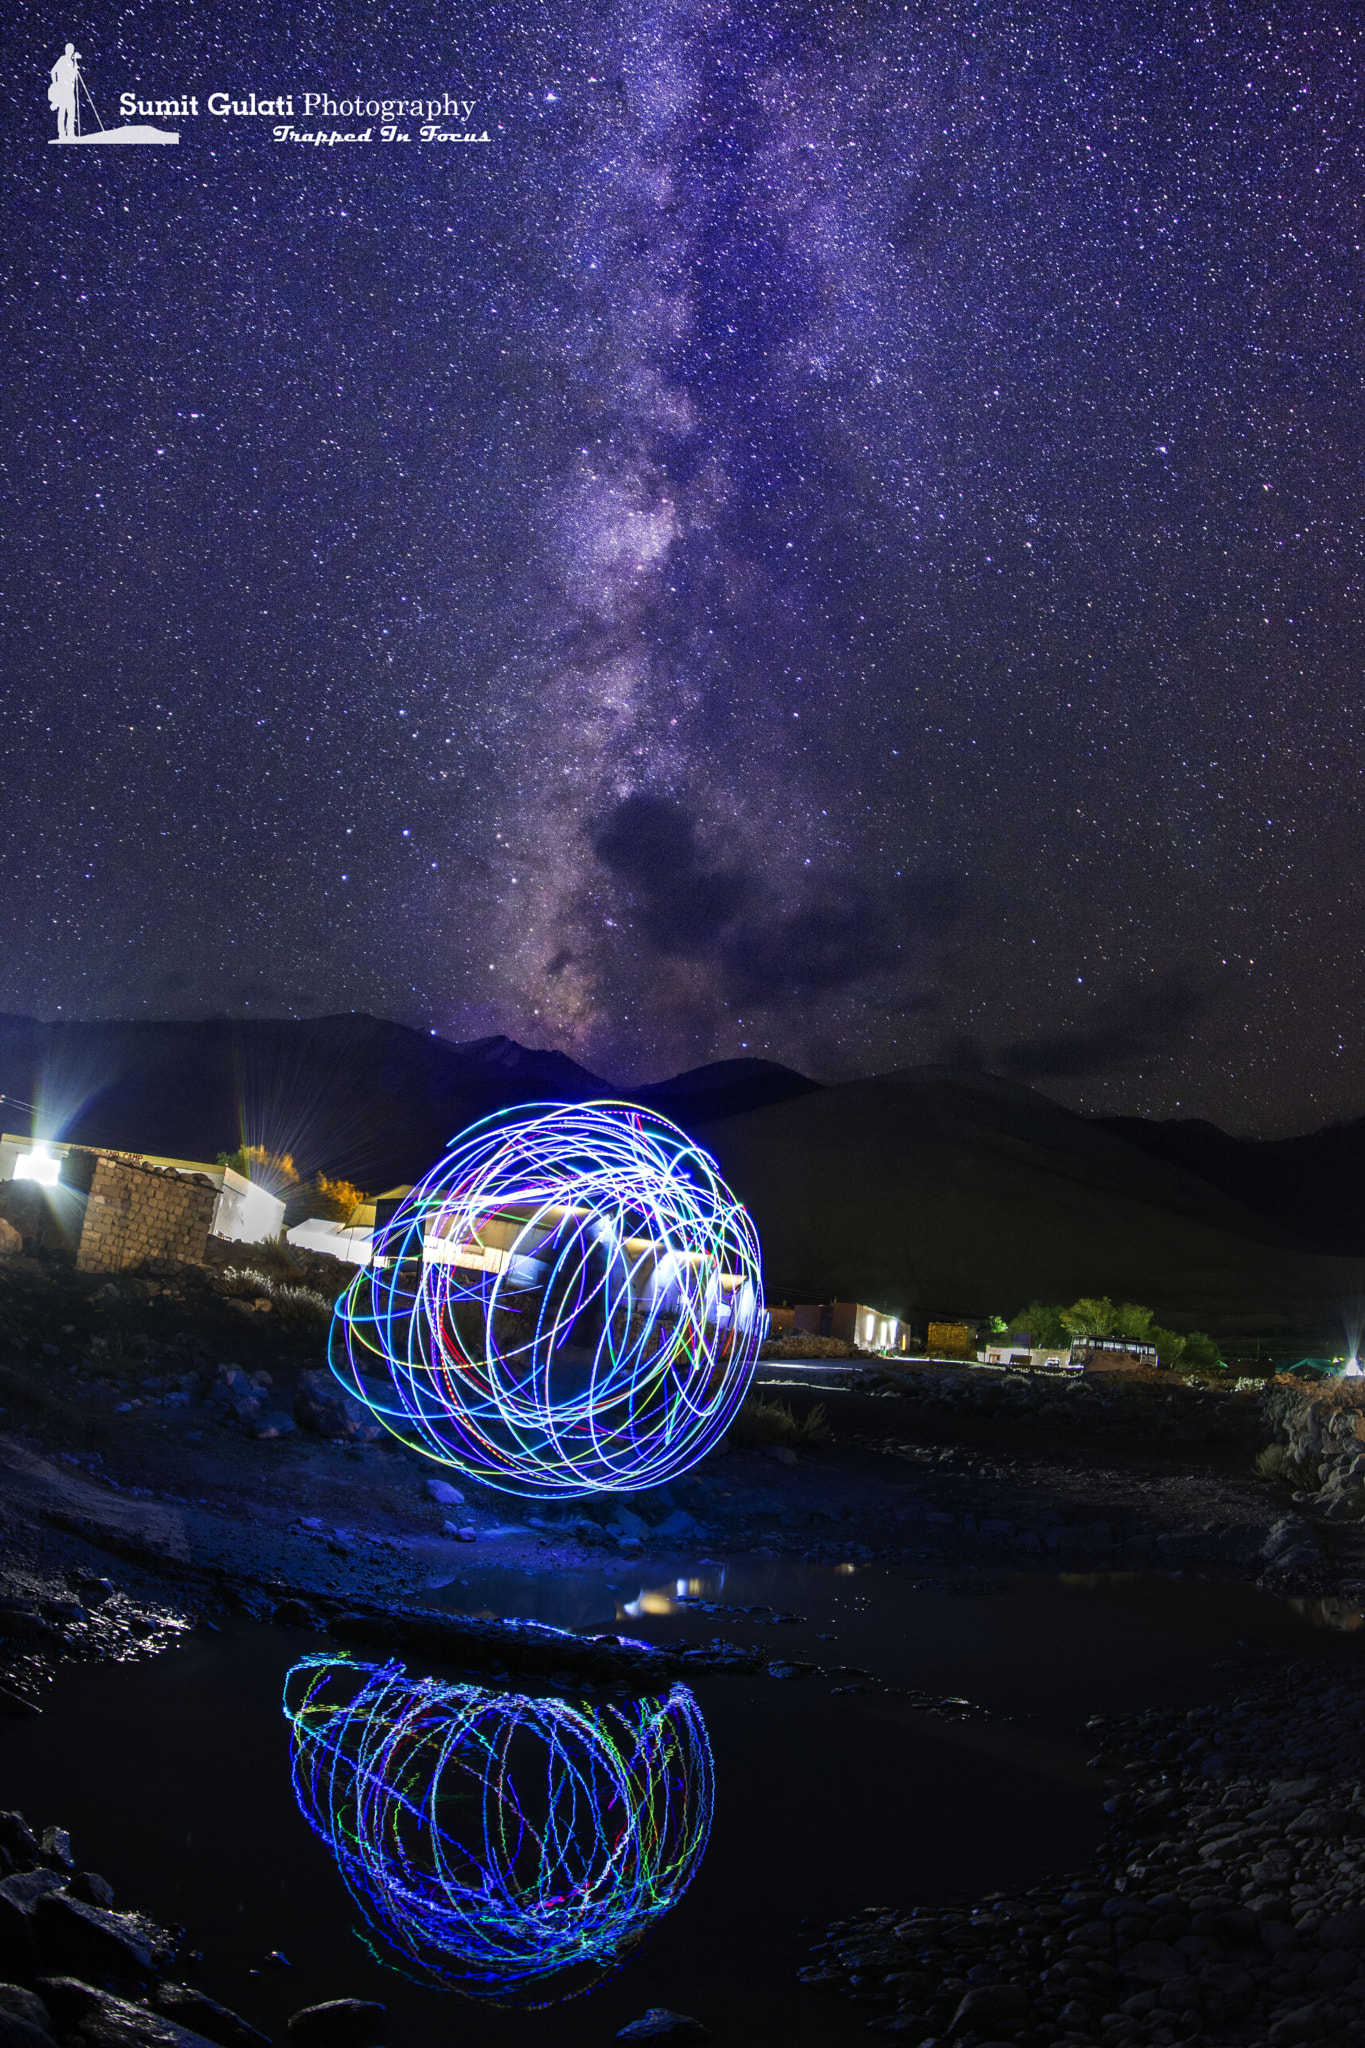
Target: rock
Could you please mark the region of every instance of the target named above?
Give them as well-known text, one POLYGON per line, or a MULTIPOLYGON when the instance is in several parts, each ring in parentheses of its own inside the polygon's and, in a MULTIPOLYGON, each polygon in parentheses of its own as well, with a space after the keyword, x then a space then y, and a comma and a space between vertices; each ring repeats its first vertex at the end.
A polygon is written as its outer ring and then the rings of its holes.
POLYGON ((633 1511, 618 1504, 614 1509, 609 1522, 605 1525, 608 1533, 617 1537, 630 1536, 642 1538, 649 1533, 649 1525, 644 1519, 633 1511))
POLYGON ((618 2032, 616 2038, 628 2040, 656 2040, 692 2038, 710 2038, 709 2030, 696 2020, 664 2008, 650 2008, 642 2018, 630 2023, 618 2032))
POLYGON ((113 1889, 106 1879, 94 1872, 81 1872, 68 1880, 67 1889, 70 1894, 87 1904, 106 1909, 112 1908, 114 1896, 113 1889))
POLYGON ((373 1440, 379 1433, 378 1429, 364 1425, 361 1408, 347 1396, 331 1375, 319 1370, 309 1370, 300 1374, 293 1405, 293 1419, 301 1429, 329 1440, 342 1441, 373 1440))
POLYGON ((49 1868, 70 1872, 74 1866, 71 1853, 69 1832, 62 1828, 54 1825, 46 1828, 41 1836, 41 1851, 43 1860, 49 1868))
POLYGON ((478 1530, 469 1525, 458 1525, 448 1521, 444 1526, 446 1533, 452 1536, 455 1540, 463 1542, 473 1542, 478 1540, 478 1530))
POLYGON ((310 1627, 314 1625, 314 1618, 311 1612, 303 1602, 295 1598, 288 1598, 276 1604, 271 1615, 272 1624, 284 1626, 310 1627))
POLYGON ((795 1466, 798 1462, 796 1453, 789 1446, 777 1445, 765 1446, 765 1455, 774 1461, 786 1466, 795 1466))
POLYGON ((1357 1949, 1365 1945, 1365 1911, 1356 1909, 1329 1916, 1318 1931, 1319 1944, 1326 1950, 1357 1949))
POLYGON ((458 1489, 444 1480, 429 1477, 425 1483, 426 1493, 433 1502, 441 1506, 461 1506, 465 1504, 465 1497, 458 1489))
POLYGON ((45 2033, 52 2033, 52 2023, 46 2005, 36 1993, 14 1984, 0 1983, 0 2014, 23 2020, 45 2033))
POLYGON ((1285 1835, 1293 1837, 1304 1836, 1319 1839, 1329 1839, 1338 1838, 1346 1832, 1347 1823, 1344 1815, 1335 1808, 1315 1804, 1307 1808, 1286 1826, 1285 1835))
POLYGON ((263 1441, 274 1440, 295 1433, 296 1425, 292 1417, 281 1410, 271 1410, 261 1414, 251 1428, 250 1433, 256 1440, 263 1441))
POLYGON ((65 2041, 68 2037, 74 2048, 127 2048, 209 2048, 208 2038, 160 2014, 73 1977, 56 1977, 38 1979, 44 1998, 65 2041))
POLYGON ((0 2048, 52 2048, 52 2035, 49 2031, 18 2015, 0 2006, 0 2048))
POLYGON ((250 1378, 238 1365, 225 1364, 220 1367, 216 1378, 206 1397, 211 1404, 225 1410, 240 1423, 253 1426, 259 1421, 263 1411, 260 1390, 255 1387, 250 1378))
POLYGON ((670 1514, 655 1530, 656 1537, 667 1539, 676 1539, 691 1536, 699 1530, 701 1525, 696 1518, 685 1510, 679 1509, 670 1514))
POLYGON ((21 1233, 7 1220, 0 1218, 0 1257, 10 1257, 22 1254, 23 1242, 21 1233))
POLYGON ((97 1608, 114 1597, 116 1588, 108 1578, 82 1577, 76 1581, 76 1591, 85 1608, 97 1608))
POLYGON ((44 1894, 61 1888, 66 1880, 62 1874, 48 1867, 13 1874, 0 1882, 0 1897, 27 1913, 44 1894))
POLYGON ((1289 2012, 1272 2024, 1266 2037, 1271 2048, 1293 2048, 1295 2044, 1317 2039, 1323 2029, 1316 2005, 1307 2005, 1289 2012))
POLYGON ((980 2033, 1001 2022, 1020 2020, 1028 2014, 1031 2002, 1021 1987, 1005 1984, 975 1986, 964 1994, 953 2016, 950 2031, 980 2033))
POLYGON ((1273 1525, 1260 1551, 1260 1556, 1277 1569, 1318 1563, 1320 1559, 1320 1546, 1310 1523, 1301 1516, 1286 1516, 1273 1525))
POLYGON ((195 1988, 175 1983, 157 1984, 152 1996, 156 2009, 181 2026, 189 2028, 220 2048, 269 2048, 268 2038, 234 2012, 195 1988))
POLYGON ((1121 1975, 1136 1981, 1159 1985, 1186 1975, 1188 1966, 1186 1957, 1166 1941, 1146 1940, 1137 1943, 1119 1958, 1118 1967, 1121 1975))
POLYGON ((302 2009, 288 2017, 287 2026, 291 2040, 299 2044, 299 2048, 369 2048, 380 2039, 383 2004, 352 1998, 340 1998, 302 2009))
POLYGON ((153 1931, 138 1919, 88 1905, 64 1892, 52 1891, 37 1899, 32 1909, 35 1941, 44 1964, 51 1968, 96 1976, 147 1977, 153 1972, 153 1931))

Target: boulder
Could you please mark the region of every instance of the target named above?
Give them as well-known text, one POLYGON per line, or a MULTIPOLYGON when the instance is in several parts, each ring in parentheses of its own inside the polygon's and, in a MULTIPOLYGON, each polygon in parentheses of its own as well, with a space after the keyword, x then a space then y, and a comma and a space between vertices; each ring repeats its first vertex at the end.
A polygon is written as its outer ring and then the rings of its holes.
POLYGON ((53 2048, 53 2040, 50 2032, 34 2024, 29 2020, 0 2007, 0 2048, 53 2048))
POLYGON ((428 1478, 426 1482, 426 1491, 428 1498, 438 1505, 445 1507, 465 1505, 465 1497, 458 1489, 446 1481, 435 1478, 428 1478))
POLYGON ((379 2041, 385 2009, 383 2004, 348 1997, 331 2000, 302 2009, 288 2017, 287 2026, 291 2040, 301 2048, 370 2048, 379 2041))
POLYGON ((964 1994, 953 2016, 950 2031, 954 2033, 974 2032, 981 2036, 993 2026, 1003 2022, 1018 2022, 1027 2016, 1031 2005, 1027 1994, 1019 1987, 1007 1984, 975 1985, 964 1994))
POLYGON ((22 1254, 23 1248, 22 1234, 6 1219, 0 1217, 0 1257, 12 1257, 22 1254))
POLYGON ((52 1891, 39 1898, 32 1909, 34 1935, 40 1957, 49 1968, 96 1976, 145 1977, 152 1975, 154 1951, 160 1944, 154 1931, 136 1916, 122 1915, 88 1905, 63 1891, 52 1891))
POLYGON ((74 2048, 212 2048, 208 2038, 156 2012, 73 1977, 38 1979, 55 2021, 74 2048))
POLYGON ((710 2038, 709 2031, 696 2020, 664 2008, 650 2008, 642 2017, 618 2031, 616 2038, 627 2040, 654 2040, 710 2038))
POLYGON ((1291 1515, 1283 1518, 1273 1525, 1260 1551, 1262 1559, 1277 1569, 1318 1564, 1321 1556, 1319 1543, 1310 1523, 1301 1516, 1291 1515))
POLYGON ((1365 1946, 1365 1910, 1351 1909, 1328 1917, 1318 1931, 1319 1944, 1326 1950, 1357 1949, 1365 1946))
POLYGON ((293 1405, 293 1418, 300 1428, 328 1440, 373 1441, 380 1433, 376 1426, 366 1424, 360 1407, 348 1397, 331 1375, 320 1370, 310 1370, 300 1374, 293 1405))
POLYGON ((269 2048, 268 2038, 231 2010, 197 1989, 176 1983, 159 1983, 152 1994, 152 2001, 157 2010, 181 2027, 189 2029, 221 2048, 269 2048))
POLYGON ((70 1894, 87 1904, 106 1909, 112 1908, 114 1895, 112 1887, 105 1878, 95 1872, 80 1872, 68 1880, 67 1888, 70 1894))
POLYGON ((49 2035, 52 2031, 52 2022, 45 2004, 37 1994, 16 1984, 0 1983, 0 2014, 21 2020, 49 2035))
POLYGON ((239 1366, 227 1364, 220 1367, 217 1377, 206 1398, 211 1404, 224 1410, 240 1423, 253 1428, 260 1422, 263 1412, 262 1392, 239 1366))
POLYGON ((1168 1943, 1156 1940, 1139 1941, 1120 1958, 1118 1966, 1121 1975, 1132 1980, 1162 1986, 1171 1980, 1184 1977, 1188 1971, 1188 1961, 1184 1955, 1168 1943))

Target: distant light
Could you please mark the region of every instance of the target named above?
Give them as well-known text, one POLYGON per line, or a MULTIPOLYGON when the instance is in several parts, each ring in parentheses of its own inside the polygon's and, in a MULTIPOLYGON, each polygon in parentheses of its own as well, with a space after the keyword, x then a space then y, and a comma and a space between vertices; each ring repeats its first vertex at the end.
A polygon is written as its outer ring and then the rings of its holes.
POLYGON ((1344 1376, 1355 1377, 1365 1377, 1365 1372, 1358 1359, 1353 1357, 1347 1363, 1344 1369, 1344 1376))
POLYGON ((55 1186, 59 1182, 60 1162, 44 1149, 36 1148, 31 1152, 18 1155, 14 1178, 30 1180, 45 1186, 55 1186))

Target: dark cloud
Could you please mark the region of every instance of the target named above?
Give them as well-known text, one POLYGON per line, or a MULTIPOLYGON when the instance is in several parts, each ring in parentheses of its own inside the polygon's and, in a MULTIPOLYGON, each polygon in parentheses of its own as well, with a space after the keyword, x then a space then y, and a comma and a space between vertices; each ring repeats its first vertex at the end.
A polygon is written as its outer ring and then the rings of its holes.
POLYGON ((687 957, 699 957, 711 951, 722 928, 732 920, 750 888, 747 876, 710 867, 698 842, 696 821, 680 804, 665 798, 638 793, 621 801, 593 836, 593 851, 626 888, 644 934, 660 952, 687 957))
POLYGON ((1134 1066, 1168 1053, 1209 1006, 1211 998, 1182 973, 1172 973, 1149 987, 1132 982, 1102 1004, 1092 1022, 1016 1041, 990 1062, 998 1071, 1024 1081, 1072 1078, 1134 1066))
POLYGON ((750 921, 726 934, 718 950, 732 994, 745 1001, 777 1001, 785 994, 800 997, 847 986, 871 975, 914 969, 921 964, 924 943, 944 939, 963 912, 963 890, 958 879, 945 873, 897 879, 882 891, 854 888, 836 892, 789 913, 750 921))
POLYGON ((736 1001, 773 1003, 846 987, 867 977, 915 967, 924 944, 944 938, 963 914, 963 888, 958 878, 944 872, 897 878, 880 891, 852 885, 832 888, 791 910, 764 914, 757 908, 758 881, 743 871, 710 865, 698 838, 697 821, 680 803, 663 797, 635 795, 620 802, 592 837, 595 854, 627 890, 637 927, 662 954, 715 960, 728 995, 736 1001))
POLYGON ((557 978, 572 962, 574 958, 573 952, 567 948, 560 948, 547 963, 545 971, 549 978, 557 978))

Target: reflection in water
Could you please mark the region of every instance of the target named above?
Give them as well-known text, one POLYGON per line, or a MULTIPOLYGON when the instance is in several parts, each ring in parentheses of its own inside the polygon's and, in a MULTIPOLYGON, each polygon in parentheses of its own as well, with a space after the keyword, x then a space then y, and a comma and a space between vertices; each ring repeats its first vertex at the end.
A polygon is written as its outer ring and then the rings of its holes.
POLYGON ((1291 1597, 1285 1602, 1292 1610, 1300 1614, 1310 1625, 1345 1632, 1355 1632, 1365 1625, 1365 1618, 1359 1596, 1328 1595, 1310 1598, 1291 1597))
POLYGON ((408 1677, 400 1665, 369 1666, 321 1654, 304 1658, 287 1676, 283 1706, 293 1728, 293 1780, 299 1807, 330 1849, 369 1927, 419 1971, 468 1996, 525 2007, 545 2006, 592 1989, 621 1962, 686 1889, 705 1849, 713 1803, 712 1756, 697 1701, 681 1684, 660 1699, 631 1699, 592 1707, 557 1697, 536 1698, 408 1677))

